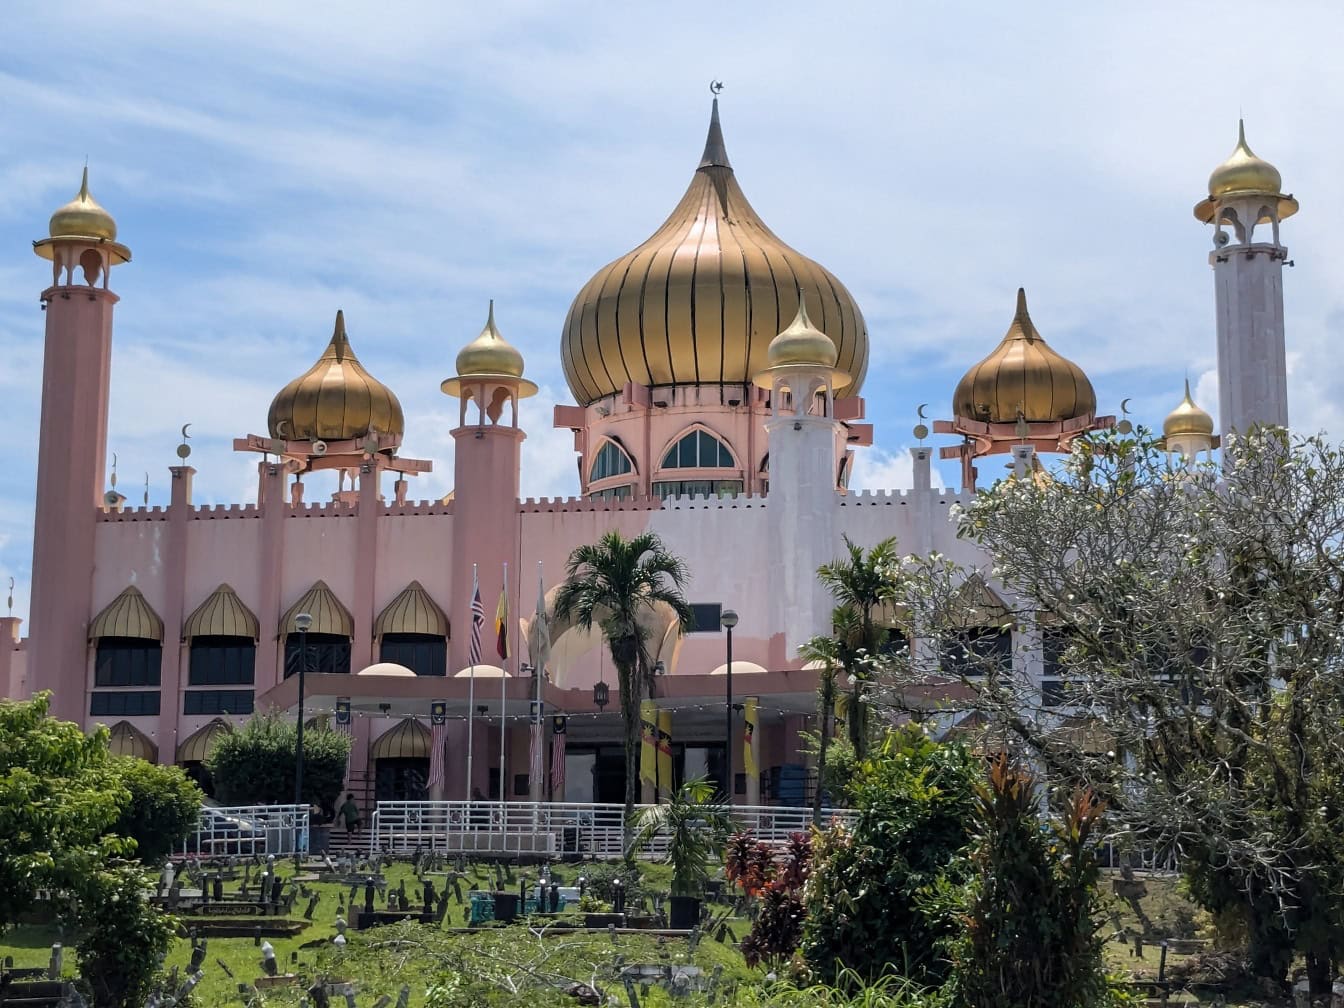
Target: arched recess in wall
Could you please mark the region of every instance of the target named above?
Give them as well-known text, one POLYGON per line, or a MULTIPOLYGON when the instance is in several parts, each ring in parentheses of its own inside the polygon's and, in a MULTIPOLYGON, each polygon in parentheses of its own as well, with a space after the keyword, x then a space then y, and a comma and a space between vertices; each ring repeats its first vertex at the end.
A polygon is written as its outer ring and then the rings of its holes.
POLYGON ((618 437, 609 434, 599 444, 587 474, 587 492, 590 499, 626 499, 632 496, 638 472, 633 457, 618 437))
POLYGON ((989 585, 982 574, 974 572, 963 582, 954 601, 954 613, 948 625, 940 629, 940 665, 945 672, 952 675, 980 678, 990 673, 1010 673, 1013 663, 1012 638, 1012 614, 1001 598, 989 585))
POLYGON ((215 718, 181 742, 176 751, 176 761, 184 770, 202 789, 207 796, 213 795, 213 783, 205 764, 212 750, 219 739, 233 731, 232 725, 220 718, 215 718))
POLYGON ((256 650, 261 628, 258 619, 228 584, 222 583, 184 620, 182 637, 189 650, 188 687, 183 696, 183 714, 194 715, 249 714, 253 712, 256 650))
POLYGON ((94 689, 90 696, 90 716, 140 717, 160 714, 162 650, 164 635, 163 621, 136 587, 128 586, 94 618, 90 625, 89 638, 94 647, 94 689))
POLYGON ((405 666, 420 676, 446 676, 447 642, 450 638, 450 624, 445 612, 429 595, 418 581, 413 581, 384 608, 375 621, 374 634, 379 646, 379 660, 405 666))
POLYGON ((313 621, 306 635, 306 673, 350 673, 350 645, 355 623, 350 613, 323 580, 319 580, 291 606, 282 619, 279 630, 285 637, 285 654, 284 677, 288 678, 299 670, 301 635, 295 621, 300 612, 309 614, 313 621))
POLYGON ((663 498, 674 496, 728 496, 741 493, 744 486, 744 475, 729 445, 717 434, 702 424, 695 424, 682 432, 664 447, 659 456, 660 464, 653 481, 653 495, 663 498))
POLYGON ((138 729, 127 721, 123 720, 118 722, 111 728, 109 748, 113 755, 139 758, 151 762, 156 762, 158 753, 156 744, 138 729))
POLYGON ((373 742, 369 756, 374 769, 376 801, 409 801, 424 800, 428 793, 428 779, 431 738, 430 733, 419 720, 408 716, 373 742))

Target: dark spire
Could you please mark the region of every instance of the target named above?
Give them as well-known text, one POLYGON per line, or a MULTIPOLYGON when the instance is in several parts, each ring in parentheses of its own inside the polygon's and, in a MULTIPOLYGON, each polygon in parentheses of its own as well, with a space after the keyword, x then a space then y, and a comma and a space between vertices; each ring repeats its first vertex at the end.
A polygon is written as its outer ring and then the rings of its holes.
POLYGON ((731 170, 719 118, 718 101, 716 96, 713 101, 711 118, 705 148, 699 168, 716 167, 727 168, 731 170))

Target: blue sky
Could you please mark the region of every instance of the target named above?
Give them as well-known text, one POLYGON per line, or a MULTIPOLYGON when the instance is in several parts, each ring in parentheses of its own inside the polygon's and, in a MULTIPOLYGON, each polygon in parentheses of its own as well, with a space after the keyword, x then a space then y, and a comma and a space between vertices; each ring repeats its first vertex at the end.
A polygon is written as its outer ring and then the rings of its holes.
POLYGON ((135 261, 117 270, 110 451, 119 456, 120 489, 139 505, 147 472, 151 503, 164 504, 180 425, 191 422, 199 503, 253 499, 256 458, 232 453, 232 438, 263 431, 270 396, 319 354, 339 307, 364 365, 398 392, 407 412, 406 454, 436 461, 412 496, 440 496, 450 488, 452 404, 437 391, 459 347, 480 331, 488 298, 543 392, 525 405, 525 496, 576 492, 569 433, 549 430, 551 404, 569 399, 558 360, 559 331, 572 296, 598 267, 642 241, 674 206, 699 158, 709 111, 708 81, 720 77, 727 144, 744 191, 777 234, 839 275, 864 309, 874 351, 865 390, 878 438, 854 475, 859 486, 902 486, 916 405, 944 417, 956 379, 1002 337, 1022 284, 1042 335, 1090 374, 1105 412, 1129 396, 1138 420, 1159 424, 1189 373, 1205 408, 1216 409, 1209 232, 1190 216, 1210 170, 1232 150, 1240 111, 1253 149, 1277 164, 1303 209, 1283 230, 1296 266, 1286 276, 1291 419, 1298 428, 1337 430, 1344 382, 1335 345, 1344 319, 1333 240, 1344 212, 1340 181, 1344 83, 1334 50, 1344 25, 1338 5, 1220 3, 1072 5, 742 3, 718 5, 83 3, 74 11, 27 4, 7 8, 0 57, 0 401, 10 452, 0 488, 0 577, 16 577, 16 614, 26 613, 43 329, 37 298, 50 273, 30 252, 51 211, 74 194, 87 155, 94 195, 114 213, 135 261))

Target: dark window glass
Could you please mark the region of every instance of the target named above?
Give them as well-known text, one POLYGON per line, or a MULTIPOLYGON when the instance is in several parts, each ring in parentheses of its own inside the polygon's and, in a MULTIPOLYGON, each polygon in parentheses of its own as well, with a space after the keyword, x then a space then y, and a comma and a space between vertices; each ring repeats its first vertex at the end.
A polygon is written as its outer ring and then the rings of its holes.
POLYGON ((409 668, 419 676, 446 676, 446 638, 434 635, 403 633, 387 633, 380 639, 380 661, 393 662, 409 668))
POLYGON ((909 651, 909 639, 902 630, 895 628, 887 628, 878 649, 880 654, 889 656, 902 655, 909 651))
POLYGON ((704 431, 692 431, 684 436, 667 451, 662 462, 662 468, 732 468, 734 464, 732 454, 725 444, 712 434, 704 431))
POLYGON ((590 481, 595 481, 632 472, 633 465, 629 457, 613 441, 606 441, 599 450, 593 464, 590 474, 590 481))
POLYGON ((184 693, 183 714, 191 715, 252 714, 254 705, 254 690, 189 690, 184 693))
POLYGON ((690 632, 720 632, 722 628, 721 623, 722 604, 718 603, 690 603, 694 623, 690 632))
MULTIPOLYGON (((306 636, 307 657, 306 673, 329 673, 348 674, 350 670, 350 638, 340 635, 310 632, 306 636)), ((288 678, 297 672, 299 667, 300 633, 289 633, 286 639, 284 677, 288 678)))
POLYGON ((1065 675, 1064 657, 1071 643, 1068 632, 1062 628, 1047 626, 1042 631, 1043 675, 1047 678, 1059 678, 1065 675))
POLYGON ((1048 707, 1060 706, 1066 703, 1067 684, 1059 680, 1047 680, 1042 683, 1041 689, 1042 705, 1048 707))
POLYGON ((200 686, 253 684, 255 671, 255 642, 249 637, 201 636, 192 639, 189 657, 189 685, 200 686))
POLYGON ((1012 636, 1010 630, 994 627, 966 628, 944 637, 941 652, 941 663, 944 671, 954 675, 981 676, 991 671, 1002 673, 1012 670, 1012 636))
POLYGON ((675 480, 673 481, 658 481, 653 484, 653 494, 661 499, 676 496, 724 497, 742 494, 744 484, 739 480, 675 480))
POLYGON ((594 492, 589 494, 589 500, 622 500, 629 499, 633 494, 633 485, 625 484, 594 492))
POLYGON ((160 712, 160 691, 113 691, 92 693, 90 701, 90 716, 128 717, 133 716, 157 716, 160 712))
POLYGON ((98 639, 95 662, 95 685, 102 687, 147 686, 160 686, 162 649, 160 642, 146 639, 105 637, 98 639))

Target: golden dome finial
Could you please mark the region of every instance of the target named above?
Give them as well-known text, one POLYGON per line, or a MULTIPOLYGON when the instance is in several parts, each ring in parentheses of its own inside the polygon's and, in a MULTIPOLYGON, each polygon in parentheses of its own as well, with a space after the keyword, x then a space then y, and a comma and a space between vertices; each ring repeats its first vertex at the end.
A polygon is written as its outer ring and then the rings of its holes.
POLYGON ((1203 437, 1212 437, 1214 430, 1214 421, 1210 414, 1198 406, 1193 400, 1188 377, 1185 381, 1183 400, 1164 420, 1163 429, 1164 437, 1197 435, 1203 437))
POLYGON ((953 404, 954 416, 982 423, 1015 424, 1020 420, 1027 423, 1056 422, 1095 416, 1096 398, 1092 385, 1082 369, 1049 346, 1036 328, 1029 314, 1024 289, 1019 287, 1013 321, 997 347, 985 358, 966 372, 956 387, 953 404))
POLYGON ((807 311, 805 293, 800 289, 798 293, 798 308, 792 323, 772 339, 767 349, 767 363, 769 367, 795 365, 831 368, 835 365, 838 354, 834 343, 810 321, 807 311))
POLYGON ((395 393, 365 370, 349 343, 343 312, 338 310, 330 340, 316 363, 304 373, 287 384, 272 401, 268 414, 268 427, 272 437, 293 441, 344 441, 364 438, 372 432, 399 437, 404 434, 404 414, 395 393))
POLYGON ((456 369, 459 377, 476 377, 521 378, 524 370, 524 360, 520 352, 505 340, 496 326, 492 299, 489 304, 487 321, 479 336, 460 351, 456 359, 456 369))
POLYGON ((109 241, 115 241, 117 233, 116 223, 111 214, 95 201, 89 192, 88 181, 88 167, 86 163, 83 170, 80 190, 75 198, 55 211, 49 220, 49 235, 53 238, 86 238, 109 241))
POLYGON ((1280 173, 1273 165, 1254 154, 1247 144, 1243 119, 1238 120, 1238 143, 1229 158, 1216 168, 1210 176, 1208 185, 1210 197, 1216 199, 1244 193, 1279 195, 1282 188, 1282 179, 1280 173))

